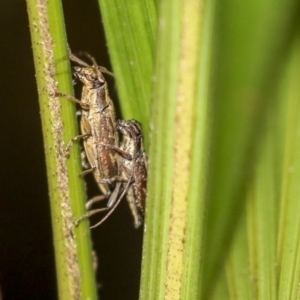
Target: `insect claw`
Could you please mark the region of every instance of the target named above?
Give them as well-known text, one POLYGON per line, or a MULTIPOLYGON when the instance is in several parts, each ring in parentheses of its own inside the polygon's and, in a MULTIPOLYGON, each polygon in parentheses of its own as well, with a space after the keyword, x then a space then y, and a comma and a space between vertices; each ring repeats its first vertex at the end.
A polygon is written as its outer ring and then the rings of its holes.
POLYGON ((78 227, 79 224, 81 220, 81 218, 77 219, 79 220, 74 221, 74 226, 77 227, 78 227))
POLYGON ((65 149, 64 154, 65 158, 67 158, 67 160, 70 156, 70 151, 66 151, 65 149))

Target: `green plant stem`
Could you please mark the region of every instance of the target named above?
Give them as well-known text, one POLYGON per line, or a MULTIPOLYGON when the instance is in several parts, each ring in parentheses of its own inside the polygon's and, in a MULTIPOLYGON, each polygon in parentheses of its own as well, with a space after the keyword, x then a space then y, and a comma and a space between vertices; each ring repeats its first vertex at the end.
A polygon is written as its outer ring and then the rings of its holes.
POLYGON ((193 129, 192 136, 193 143, 192 144, 191 171, 189 191, 189 196, 188 213, 186 231, 186 239, 188 243, 185 254, 183 284, 183 290, 182 299, 198 299, 201 293, 203 278, 203 264, 202 260, 203 252, 203 243, 205 231, 205 210, 207 198, 207 191, 209 163, 209 154, 211 147, 211 130, 212 132, 211 109, 210 105, 212 96, 211 89, 211 61, 212 57, 214 16, 215 2, 210 1, 205 3, 202 9, 203 13, 203 29, 199 35, 201 34, 202 38, 198 40, 199 46, 199 61, 197 73, 197 87, 195 97, 193 129))
POLYGON ((151 79, 153 72, 154 50, 156 35, 156 8, 153 0, 134 0, 130 1, 122 0, 99 0, 104 26, 114 73, 116 78, 123 116, 126 119, 136 118, 142 123, 146 142, 148 144, 149 123, 150 115, 150 102, 151 88, 152 84, 151 79))
MULTIPOLYGON (((198 263, 201 235, 194 239, 187 235, 187 231, 194 230, 199 223, 203 210, 201 210, 202 202, 195 202, 199 200, 198 185, 192 185, 194 194, 190 192, 192 175, 196 176, 193 180, 201 182, 199 175, 191 165, 196 159, 193 155, 193 137, 197 135, 196 144, 203 138, 201 134, 204 127, 196 121, 199 111, 196 112, 196 105, 206 107, 205 101, 198 103, 198 92, 201 30, 202 32, 202 1, 160 1, 159 6, 159 18, 154 91, 153 100, 152 121, 153 125, 150 144, 150 163, 148 193, 147 218, 145 235, 142 285, 140 295, 141 299, 179 299, 183 297, 190 299, 199 294, 200 285, 190 288, 195 277, 190 276, 193 262, 198 263), (201 207, 197 219, 192 211, 201 207), (192 222, 187 223, 189 214, 192 222), (200 137, 195 133, 200 129, 200 137), (192 247, 193 251, 187 251, 192 247)), ((203 152, 203 148, 199 148, 200 153, 198 158, 202 164, 203 152)), ((196 281, 200 272, 196 272, 196 281)), ((203 164, 199 169, 205 168, 203 164)))
POLYGON ((88 222, 84 222, 74 231, 74 218, 76 219, 84 213, 85 193, 83 183, 78 177, 80 170, 79 148, 75 145, 67 163, 64 153, 65 143, 77 134, 77 127, 75 115, 75 106, 67 100, 56 97, 57 91, 72 94, 72 87, 62 6, 59 0, 44 1, 40 0, 27 0, 28 11, 35 65, 44 140, 50 199, 55 251, 59 299, 96 299, 96 288, 92 263, 92 252, 88 226, 88 222))

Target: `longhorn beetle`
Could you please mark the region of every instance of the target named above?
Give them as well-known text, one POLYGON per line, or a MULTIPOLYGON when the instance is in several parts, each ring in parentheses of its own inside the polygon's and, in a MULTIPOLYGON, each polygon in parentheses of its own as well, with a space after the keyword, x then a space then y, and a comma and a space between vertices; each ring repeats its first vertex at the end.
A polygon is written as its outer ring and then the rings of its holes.
POLYGON ((82 176, 92 172, 99 187, 103 194, 92 199, 90 203, 106 199, 110 196, 112 203, 116 198, 120 190, 121 184, 116 182, 115 188, 113 183, 105 183, 101 181, 118 175, 118 166, 117 155, 114 150, 100 146, 102 142, 115 148, 118 144, 118 135, 116 131, 116 122, 114 106, 109 96, 108 91, 107 84, 101 72, 111 74, 104 68, 98 66, 94 58, 88 54, 84 54, 94 63, 90 66, 72 54, 70 54, 70 59, 80 64, 82 67, 75 67, 75 75, 83 84, 81 101, 69 95, 58 93, 59 96, 64 97, 79 104, 82 108, 80 121, 81 135, 74 137, 69 143, 66 149, 66 156, 69 156, 70 149, 74 141, 82 139, 86 156, 89 162, 91 168, 81 173, 82 176), (114 193, 110 193, 114 188, 114 193))
POLYGON ((145 210, 145 204, 147 188, 147 160, 144 149, 141 125, 137 120, 119 120, 116 127, 123 135, 122 141, 119 148, 105 143, 100 143, 104 148, 113 150, 119 154, 119 174, 120 175, 105 179, 101 179, 103 183, 112 184, 113 182, 122 183, 122 191, 117 200, 111 197, 106 208, 91 210, 81 217, 77 222, 79 222, 84 219, 98 213, 105 211, 110 210, 104 218, 100 222, 90 227, 92 228, 96 227, 103 223, 116 208, 126 193, 127 193, 127 199, 133 215, 135 223, 135 227, 138 227, 142 224, 145 210))

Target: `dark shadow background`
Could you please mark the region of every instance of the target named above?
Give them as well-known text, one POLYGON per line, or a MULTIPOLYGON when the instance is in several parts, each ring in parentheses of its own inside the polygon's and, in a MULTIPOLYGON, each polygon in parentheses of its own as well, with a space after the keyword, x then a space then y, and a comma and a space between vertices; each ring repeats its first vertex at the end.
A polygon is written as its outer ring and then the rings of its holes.
MULTIPOLYGON (((3 299, 57 299, 57 290, 55 278, 54 258, 44 153, 33 60, 25 1, 14 1, 6 0, 0 2, 1 61, 0 88, 1 113, 0 122, 1 137, 0 200, 0 285, 3 299)), ((138 299, 138 295, 142 241, 142 230, 134 230, 133 219, 124 200, 113 215, 101 226, 93 230, 94 247, 98 257, 98 281, 101 300, 138 299)), ((69 44, 74 52, 84 50, 92 54, 101 65, 111 69, 97 1, 64 0, 64 6, 69 44)), ((90 197, 99 193, 92 177, 88 177, 88 191, 90 197)), ((112 98, 116 100, 116 89, 113 82, 109 87, 112 98)))

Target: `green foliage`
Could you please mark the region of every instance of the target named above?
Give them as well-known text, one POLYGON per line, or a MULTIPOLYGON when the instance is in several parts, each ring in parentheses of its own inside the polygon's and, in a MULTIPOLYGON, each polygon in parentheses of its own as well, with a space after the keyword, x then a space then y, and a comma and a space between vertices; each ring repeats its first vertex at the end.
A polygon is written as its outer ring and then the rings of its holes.
MULTIPOLYGON (((249 2, 233 0, 219 1, 183 0, 132 0, 99 0, 99 2, 124 118, 134 118, 142 122, 149 151, 149 179, 140 299, 298 299, 300 214, 298 209, 300 196, 298 166, 299 159, 298 150, 300 124, 298 118, 300 93, 298 81, 299 59, 299 2, 292 0, 256 0, 249 2)), ((54 37, 58 32, 52 31, 54 37)))
MULTIPOLYGON (((230 0, 221 2, 208 1, 203 3, 203 10, 197 11, 201 30, 200 37, 191 35, 197 48, 198 64, 183 75, 196 83, 193 92, 193 112, 190 132, 193 142, 186 155, 191 158, 188 171, 181 165, 188 187, 188 193, 183 195, 182 202, 188 201, 184 211, 185 229, 183 250, 182 267, 178 282, 181 299, 221 299, 228 292, 228 297, 235 299, 273 299, 278 297, 277 280, 285 278, 279 289, 288 284, 291 294, 297 256, 284 256, 285 250, 283 239, 288 239, 287 228, 299 228, 292 220, 299 220, 296 216, 288 218, 284 211, 297 212, 291 201, 279 200, 281 193, 289 184, 284 176, 283 163, 287 148, 283 149, 285 126, 285 98, 278 96, 278 87, 282 81, 286 81, 285 69, 291 43, 295 36, 296 20, 299 15, 299 6, 296 1, 260 1, 244 2, 230 0), (276 268, 283 258, 292 265, 276 268), (281 274, 279 270, 290 270, 288 274, 281 274), (277 223, 279 215, 284 229, 277 223)), ((169 247, 174 225, 174 218, 178 175, 176 156, 177 147, 185 147, 187 140, 180 136, 181 125, 176 114, 181 109, 180 104, 181 64, 192 51, 184 54, 184 48, 185 28, 191 25, 184 22, 185 8, 192 4, 195 10, 200 1, 164 1, 157 3, 157 25, 153 26, 156 16, 147 14, 140 10, 137 16, 137 1, 131 6, 122 1, 110 5, 111 1, 100 1, 110 51, 114 69, 118 70, 122 66, 123 73, 116 71, 117 80, 120 84, 120 99, 123 107, 132 103, 131 99, 143 90, 141 86, 151 86, 151 76, 138 76, 134 69, 138 67, 140 73, 153 70, 152 93, 148 88, 145 102, 141 96, 135 100, 147 111, 151 111, 149 121, 138 109, 129 113, 124 107, 125 116, 139 118, 151 126, 150 145, 149 195, 148 200, 142 276, 141 299, 161 299, 168 295, 170 280, 168 276, 170 256, 174 254, 169 247), (140 66, 130 65, 137 53, 145 59, 140 66), (149 53, 154 53, 155 62, 149 68, 149 53), (135 90, 126 95, 121 89, 125 87, 135 90), (134 39, 135 31, 144 33, 134 39), (146 52, 138 45, 149 46, 146 52), (153 28, 157 28, 156 35, 152 36, 153 28), (132 84, 139 80, 138 86, 132 84)), ((144 7, 156 7, 151 1, 142 1, 144 7)), ((299 91, 295 91, 290 97, 296 102, 299 98, 299 91)), ((294 118, 292 133, 297 131, 296 114, 294 118)), ((293 249, 297 249, 297 241, 292 238, 293 249)), ((296 136, 289 138, 295 144, 296 136)), ((292 199, 298 199, 295 190, 292 199)), ((185 89, 183 96, 189 94, 185 89)))

